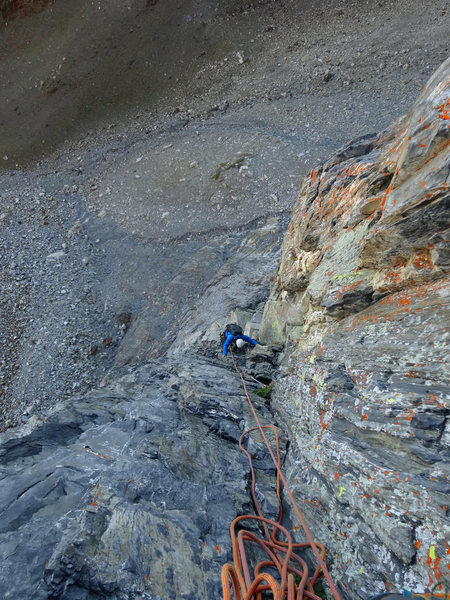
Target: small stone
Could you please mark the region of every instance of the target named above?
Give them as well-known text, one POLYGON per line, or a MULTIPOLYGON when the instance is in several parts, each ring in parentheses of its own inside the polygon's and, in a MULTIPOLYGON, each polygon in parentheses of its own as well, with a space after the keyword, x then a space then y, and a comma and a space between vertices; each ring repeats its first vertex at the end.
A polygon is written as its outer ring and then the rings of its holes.
POLYGON ((72 236, 77 230, 81 229, 81 225, 79 221, 77 221, 68 231, 68 236, 72 236))
POLYGON ((115 316, 118 326, 123 326, 123 324, 126 328, 131 322, 132 318, 132 314, 127 311, 123 311, 119 313, 115 316))
POLYGON ((46 260, 49 261, 55 261, 59 260, 65 256, 65 252, 62 250, 55 252, 48 255, 47 254, 46 260))
POLYGON ((100 218, 104 218, 107 214, 107 213, 105 209, 101 209, 103 210, 100 210, 97 214, 98 217, 100 218))

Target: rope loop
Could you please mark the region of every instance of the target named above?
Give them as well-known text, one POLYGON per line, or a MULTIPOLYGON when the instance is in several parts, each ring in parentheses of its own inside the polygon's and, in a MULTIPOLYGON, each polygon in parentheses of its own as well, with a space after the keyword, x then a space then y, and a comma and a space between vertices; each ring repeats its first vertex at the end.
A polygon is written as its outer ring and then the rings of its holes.
POLYGON ((249 461, 252 481, 251 486, 251 494, 256 514, 239 516, 233 520, 230 529, 233 552, 233 564, 227 563, 222 567, 222 578, 223 600, 231 600, 231 591, 233 591, 235 600, 262 600, 264 592, 271 592, 274 600, 322 600, 314 593, 314 586, 321 572, 328 584, 335 600, 341 600, 325 564, 325 549, 323 545, 314 541, 298 508, 281 469, 281 461, 278 431, 273 425, 261 425, 257 414, 247 390, 243 373, 239 370, 232 351, 230 351, 234 367, 241 379, 245 394, 258 426, 246 430, 240 437, 239 446, 249 461), (278 501, 278 517, 276 521, 264 517, 256 495, 256 478, 251 455, 243 446, 244 439, 255 431, 259 431, 269 452, 276 469, 276 490, 278 501), (287 494, 307 540, 303 543, 295 543, 289 531, 281 524, 282 514, 281 482, 287 494), (318 564, 310 575, 308 564, 298 553, 310 548, 318 564), (251 568, 250 564, 257 550, 264 557, 251 568), (275 453, 267 439, 266 432, 274 435, 275 453), (243 521, 249 521, 249 527, 244 528, 243 521))

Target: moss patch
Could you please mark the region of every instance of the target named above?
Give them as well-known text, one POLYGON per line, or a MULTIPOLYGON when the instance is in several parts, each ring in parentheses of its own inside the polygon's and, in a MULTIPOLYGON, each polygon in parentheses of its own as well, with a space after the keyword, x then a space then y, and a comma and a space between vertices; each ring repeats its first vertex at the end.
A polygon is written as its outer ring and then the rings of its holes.
POLYGON ((327 596, 324 588, 321 581, 317 581, 314 585, 313 587, 314 591, 315 594, 324 600, 327 600, 327 596))
POLYGON ((262 388, 255 390, 254 393, 259 396, 265 399, 270 399, 271 397, 272 392, 273 388, 273 383, 270 383, 270 384, 262 388))
POLYGON ((211 178, 218 181, 222 181, 222 171, 226 171, 235 168, 239 169, 243 164, 246 157, 250 157, 253 155, 247 154, 239 154, 236 158, 231 161, 226 161, 219 164, 213 174, 211 174, 211 178))

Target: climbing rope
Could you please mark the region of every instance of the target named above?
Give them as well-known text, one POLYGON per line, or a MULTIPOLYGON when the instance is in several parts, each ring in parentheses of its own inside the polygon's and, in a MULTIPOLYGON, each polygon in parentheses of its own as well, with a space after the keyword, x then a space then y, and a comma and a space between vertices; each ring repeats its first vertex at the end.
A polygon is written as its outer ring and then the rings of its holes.
POLYGON ((243 373, 238 369, 232 350, 231 355, 234 367, 241 379, 245 394, 258 426, 244 432, 240 438, 239 445, 249 461, 252 480, 251 493, 257 515, 241 515, 232 522, 230 529, 233 553, 233 564, 227 563, 222 567, 222 578, 223 600, 231 600, 231 593, 233 589, 235 600, 262 600, 264 592, 271 591, 274 600, 322 600, 314 591, 314 586, 321 572, 326 579, 335 600, 341 600, 324 562, 325 550, 322 544, 314 541, 296 504, 281 469, 278 432, 273 425, 261 425, 257 414, 248 393, 243 373), (243 439, 255 430, 259 430, 276 468, 276 490, 278 501, 278 517, 276 521, 263 517, 256 495, 255 474, 251 456, 243 446, 243 439), (294 543, 290 532, 281 525, 282 515, 282 505, 280 480, 281 481, 308 541, 303 543, 294 543), (296 551, 310 548, 318 563, 311 576, 307 563, 296 551), (261 550, 265 559, 257 563, 251 574, 249 557, 254 556, 255 546, 261 550), (264 537, 257 534, 254 530, 244 529, 242 524, 246 521, 256 523, 258 531, 264 533, 264 537), (270 431, 275 435, 276 457, 269 443, 265 431, 270 431), (284 541, 279 540, 280 534, 284 536, 284 541))

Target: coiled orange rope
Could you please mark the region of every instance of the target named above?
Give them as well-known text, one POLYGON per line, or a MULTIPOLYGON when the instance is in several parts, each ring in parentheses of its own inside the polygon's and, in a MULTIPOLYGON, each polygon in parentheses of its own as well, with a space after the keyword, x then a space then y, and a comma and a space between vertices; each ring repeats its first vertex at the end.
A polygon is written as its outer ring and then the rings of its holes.
POLYGON ((222 567, 222 578, 223 600, 231 600, 231 591, 233 591, 235 600, 262 600, 264 592, 271 592, 274 600, 322 600, 314 592, 313 587, 321 571, 327 581, 335 600, 341 599, 324 563, 325 551, 323 545, 314 541, 295 502, 281 469, 278 433, 273 425, 262 426, 249 396, 243 374, 239 369, 231 352, 234 367, 241 378, 246 396, 258 426, 243 432, 238 445, 248 458, 252 477, 251 493, 257 515, 241 515, 232 522, 230 530, 233 550, 233 564, 227 563, 222 567), (268 449, 277 471, 276 486, 279 508, 277 522, 263 517, 255 492, 255 475, 251 455, 243 448, 243 439, 255 430, 259 430, 268 449), (308 541, 303 543, 294 543, 291 535, 287 529, 281 525, 282 515, 281 480, 308 541), (307 562, 295 551, 311 548, 318 564, 310 577, 307 562), (266 559, 259 562, 251 570, 247 550, 252 546, 260 547, 266 559), (243 521, 255 521, 264 533, 264 538, 242 527, 243 521), (265 430, 272 431, 275 437, 276 457, 267 439, 265 430), (284 536, 285 542, 278 539, 279 533, 284 536))

